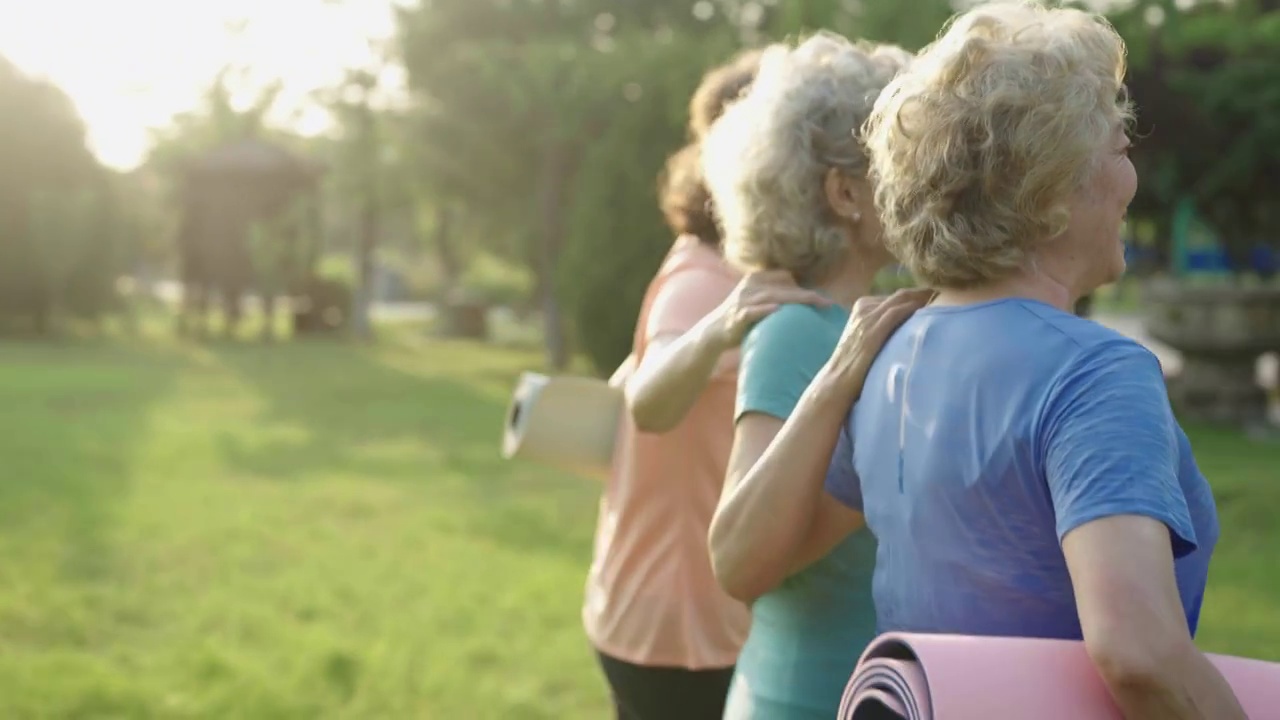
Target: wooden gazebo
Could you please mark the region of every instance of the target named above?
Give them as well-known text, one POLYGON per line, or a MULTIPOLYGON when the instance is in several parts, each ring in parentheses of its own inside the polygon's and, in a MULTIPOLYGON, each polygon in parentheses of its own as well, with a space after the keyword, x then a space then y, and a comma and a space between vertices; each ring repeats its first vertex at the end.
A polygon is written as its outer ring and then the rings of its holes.
POLYGON ((273 241, 282 247, 272 247, 269 260, 255 259, 250 240, 253 224, 277 218, 295 202, 309 193, 312 223, 318 207, 318 182, 325 172, 324 164, 295 154, 278 145, 255 137, 224 143, 180 166, 182 182, 182 217, 178 243, 183 300, 179 318, 179 332, 187 333, 194 319, 198 336, 206 334, 208 308, 215 292, 220 298, 225 312, 225 334, 233 335, 241 318, 241 304, 244 293, 254 291, 260 295, 267 318, 263 335, 270 339, 276 298, 283 290, 281 278, 291 278, 301 267, 299 240, 303 233, 302 222, 291 222, 273 241))

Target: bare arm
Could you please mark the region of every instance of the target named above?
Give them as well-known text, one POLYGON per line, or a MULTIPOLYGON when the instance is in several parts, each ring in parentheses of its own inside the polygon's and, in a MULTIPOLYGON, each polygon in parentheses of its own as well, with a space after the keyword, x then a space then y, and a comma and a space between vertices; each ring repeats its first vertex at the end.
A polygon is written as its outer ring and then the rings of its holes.
POLYGON ((748 602, 776 587, 785 578, 825 555, 842 539, 863 525, 863 516, 830 496, 822 486, 848 410, 860 394, 867 370, 890 333, 927 300, 929 293, 909 290, 890 299, 870 298, 860 301, 835 353, 807 388, 787 421, 779 426, 777 419, 747 415, 739 423, 725 491, 712 524, 709 540, 714 572, 722 586, 733 596, 748 602))
POLYGON ((1087 651, 1127 720, 1248 720, 1235 695, 1220 673, 1195 646, 1189 634, 1175 580, 1169 531, 1163 523, 1146 517, 1122 514, 1092 521, 1067 533, 1062 544, 1073 585, 1087 651))
POLYGON ((1218 671, 1194 646, 1175 572, 1175 558, 1198 550, 1193 515, 1181 482, 1182 444, 1158 361, 1150 352, 1133 342, 1119 341, 1093 345, 1072 360, 1056 383, 1042 414, 1044 477, 1053 503, 1057 529, 1070 575, 1086 649, 1125 717, 1131 720, 1243 720, 1246 716, 1218 671))
POLYGON ((786 423, 762 414, 748 414, 739 421, 724 494, 713 521, 709 539, 714 573, 729 595, 748 603, 776 587, 782 580, 825 555, 835 544, 862 525, 862 515, 843 506, 823 490, 823 480, 843 422, 849 408, 849 388, 828 365, 806 391, 786 423))
POLYGON ((708 383, 722 355, 729 347, 718 327, 719 319, 710 314, 682 336, 657 336, 650 341, 643 360, 623 387, 627 405, 638 429, 644 432, 659 433, 670 431, 681 422, 708 383))
MULTIPOLYGON (((746 275, 724 301, 682 334, 659 334, 650 339, 643 357, 624 389, 627 405, 637 428, 644 432, 659 433, 670 431, 682 421, 711 378, 723 353, 737 347, 751 326, 783 304, 796 303, 825 305, 830 302, 817 293, 797 287, 789 274, 778 271, 764 271, 746 275)), ((665 301, 678 304, 681 298, 673 297, 665 301)))

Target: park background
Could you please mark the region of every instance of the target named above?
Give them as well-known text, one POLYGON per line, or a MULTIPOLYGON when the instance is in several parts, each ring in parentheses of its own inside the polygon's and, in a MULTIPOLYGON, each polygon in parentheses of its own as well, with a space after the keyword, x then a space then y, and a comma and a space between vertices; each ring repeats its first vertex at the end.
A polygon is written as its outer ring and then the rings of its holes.
MULTIPOLYGON (((672 240, 657 208, 654 181, 667 155, 684 144, 687 100, 703 71, 740 48, 821 28, 919 49, 954 9, 941 0, 322 0, 117 2, 0 0, 0 669, 0 718, 598 718, 607 712, 605 692, 578 620, 600 487, 592 481, 498 459, 506 401, 522 369, 607 374, 627 353, 641 293, 672 240)), ((1107 12, 1130 45, 1131 90, 1140 107, 1139 194, 1131 211, 1129 276, 1093 297, 1093 317, 1149 343, 1167 364, 1171 393, 1218 500, 1223 526, 1199 638, 1203 649, 1280 660, 1280 446, 1275 439, 1275 358, 1280 345, 1280 288, 1274 278, 1280 221, 1280 3, 1260 0, 1122 0, 1091 5, 1107 12)), ((911 282, 902 273, 885 273, 884 289, 911 282)))

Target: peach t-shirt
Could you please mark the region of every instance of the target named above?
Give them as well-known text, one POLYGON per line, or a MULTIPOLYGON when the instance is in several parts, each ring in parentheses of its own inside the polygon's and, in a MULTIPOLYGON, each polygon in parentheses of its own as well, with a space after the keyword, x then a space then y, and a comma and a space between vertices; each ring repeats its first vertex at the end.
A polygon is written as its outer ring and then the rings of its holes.
MULTIPOLYGON (((632 664, 695 669, 725 668, 734 664, 751 622, 747 607, 726 595, 713 577, 707 543, 708 529, 719 499, 732 443, 738 355, 732 351, 721 360, 711 380, 680 425, 665 434, 640 433, 625 412, 621 423, 613 470, 601 501, 593 563, 587 581, 583 619, 588 636, 599 651, 632 664)), ((684 334, 725 299, 739 278, 715 251, 690 236, 678 239, 647 291, 636 330, 634 352, 641 361, 647 344, 658 336, 684 334)))

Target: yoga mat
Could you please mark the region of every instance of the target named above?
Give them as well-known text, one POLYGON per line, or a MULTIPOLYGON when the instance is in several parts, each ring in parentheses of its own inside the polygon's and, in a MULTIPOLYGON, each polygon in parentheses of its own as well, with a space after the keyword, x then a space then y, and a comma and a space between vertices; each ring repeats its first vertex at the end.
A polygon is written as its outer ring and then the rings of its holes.
POLYGON ((587 377, 563 376, 551 377, 535 373, 524 373, 517 384, 507 413, 502 440, 502 456, 507 459, 531 461, 558 469, 605 480, 610 472, 619 419, 623 408, 622 392, 603 380, 587 377))
MULTIPOLYGON (((837 720, 1124 720, 1080 642, 1042 639, 889 633, 875 639, 863 654, 846 689, 837 720)), ((1223 674, 1252 720, 1280 720, 1280 663, 1209 654, 1208 658, 1223 674)))

